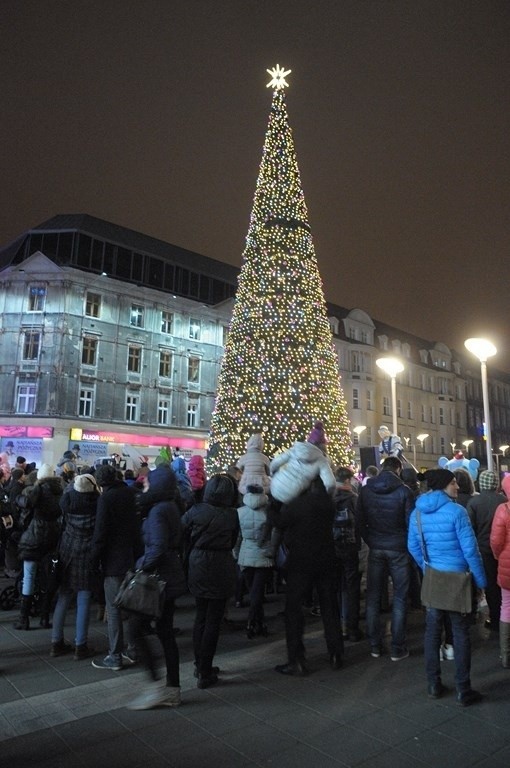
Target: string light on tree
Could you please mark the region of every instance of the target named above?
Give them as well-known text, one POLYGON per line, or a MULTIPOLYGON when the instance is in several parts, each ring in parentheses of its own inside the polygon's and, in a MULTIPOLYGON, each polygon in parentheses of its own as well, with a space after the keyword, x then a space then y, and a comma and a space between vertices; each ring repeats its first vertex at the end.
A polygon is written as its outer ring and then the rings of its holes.
POLYGON ((305 440, 316 420, 323 422, 328 439, 328 451, 334 463, 349 464, 353 458, 346 406, 340 383, 337 358, 327 315, 324 293, 314 249, 294 145, 285 102, 286 77, 291 72, 278 65, 269 71, 273 97, 230 328, 218 381, 217 399, 211 422, 208 462, 210 471, 224 469, 244 453, 247 438, 258 430, 263 435, 267 454, 272 456, 299 440, 305 440))

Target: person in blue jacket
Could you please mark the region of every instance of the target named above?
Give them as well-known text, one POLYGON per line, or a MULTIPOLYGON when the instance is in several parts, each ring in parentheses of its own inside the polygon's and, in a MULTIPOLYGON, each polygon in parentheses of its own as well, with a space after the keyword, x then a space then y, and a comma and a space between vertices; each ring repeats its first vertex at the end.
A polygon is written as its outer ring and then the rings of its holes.
MULTIPOLYGON (((408 549, 420 568, 424 571, 424 562, 421 537, 417 522, 418 510, 430 566, 437 570, 461 572, 470 570, 477 588, 483 591, 486 585, 486 577, 476 538, 466 510, 463 506, 456 502, 458 486, 454 473, 445 469, 432 469, 418 477, 427 481, 429 491, 418 498, 410 519, 408 538, 408 549)), ((449 615, 453 630, 453 642, 455 650, 455 680, 458 705, 465 707, 481 701, 482 694, 472 689, 470 676, 471 664, 471 648, 470 635, 471 615, 427 607, 424 646, 426 672, 428 684, 428 694, 430 698, 439 698, 447 691, 442 683, 439 655, 444 613, 449 615)))

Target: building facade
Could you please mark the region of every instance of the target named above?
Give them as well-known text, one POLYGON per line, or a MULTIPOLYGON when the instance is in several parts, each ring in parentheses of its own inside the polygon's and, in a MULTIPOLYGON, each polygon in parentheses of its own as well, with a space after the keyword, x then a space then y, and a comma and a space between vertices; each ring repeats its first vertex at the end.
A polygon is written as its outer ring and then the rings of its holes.
MULTIPOLYGON (((218 376, 237 284, 237 268, 89 216, 57 216, 23 235, 0 252, 0 451, 24 454, 28 460, 55 462, 65 449, 77 447, 84 462, 115 452, 133 451, 150 461, 164 444, 180 449, 184 454, 205 453, 218 376)), ((358 457, 378 456, 365 450, 378 445, 378 426, 393 422, 390 380, 374 363, 379 356, 398 356, 405 368, 397 377, 397 423, 409 460, 418 467, 434 466, 440 456, 451 457, 455 446, 485 463, 480 373, 473 361, 442 344, 430 342, 375 320, 362 310, 327 305, 358 457)), ((491 372, 489 377, 493 446, 510 443, 510 376, 491 372)), ((495 450, 498 466, 506 467, 504 454, 495 450)))

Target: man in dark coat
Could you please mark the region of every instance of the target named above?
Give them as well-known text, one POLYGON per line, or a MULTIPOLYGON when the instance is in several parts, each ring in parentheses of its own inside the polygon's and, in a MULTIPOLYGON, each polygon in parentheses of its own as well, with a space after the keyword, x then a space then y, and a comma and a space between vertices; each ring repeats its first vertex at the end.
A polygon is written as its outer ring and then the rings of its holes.
POLYGON ((488 628, 492 631, 498 632, 499 628, 501 601, 501 590, 497 583, 498 564, 492 552, 490 544, 490 538, 492 523, 496 509, 500 504, 504 504, 507 500, 506 496, 499 490, 499 476, 493 471, 488 470, 481 472, 478 480, 480 493, 470 498, 467 505, 467 510, 479 547, 482 557, 487 580, 487 585, 485 591, 489 612, 488 628))
POLYGON ((333 534, 334 504, 321 479, 317 477, 306 490, 287 504, 273 509, 270 513, 271 523, 283 533, 284 542, 288 549, 286 584, 285 622, 288 662, 274 668, 280 674, 302 676, 308 674, 303 643, 304 621, 302 607, 305 597, 315 588, 317 592, 330 662, 333 669, 339 669, 342 663, 343 643, 340 618, 335 586, 335 555, 333 534))
POLYGON ((120 610, 114 606, 113 602, 126 572, 134 567, 137 558, 143 550, 141 539, 141 530, 135 504, 135 494, 122 480, 117 479, 117 470, 112 465, 101 465, 96 471, 95 477, 98 484, 103 490, 98 502, 96 520, 91 553, 91 567, 95 570, 101 569, 104 580, 104 588, 107 613, 109 644, 109 651, 105 659, 94 659, 92 663, 94 667, 119 671, 125 662, 129 664, 136 662, 134 637, 127 636, 127 651, 124 652, 123 624, 120 610))
POLYGON ((380 474, 376 477, 369 479, 362 489, 358 498, 356 514, 361 535, 369 547, 367 574, 366 619, 366 628, 373 658, 378 658, 382 652, 382 638, 380 616, 381 599, 387 583, 388 573, 391 577, 393 586, 391 661, 398 661, 410 655, 406 644, 406 620, 410 573, 410 564, 407 546, 407 536, 409 517, 414 505, 413 492, 401 481, 402 462, 394 455, 384 460, 380 474))

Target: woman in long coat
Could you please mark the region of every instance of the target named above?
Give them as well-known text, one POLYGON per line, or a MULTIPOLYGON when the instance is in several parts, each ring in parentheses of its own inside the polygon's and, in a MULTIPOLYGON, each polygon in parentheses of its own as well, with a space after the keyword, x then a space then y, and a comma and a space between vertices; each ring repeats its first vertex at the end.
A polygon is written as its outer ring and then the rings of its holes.
POLYGON ((58 550, 60 574, 60 583, 57 602, 53 617, 51 656, 59 656, 69 652, 74 648, 64 641, 64 625, 66 613, 73 596, 76 595, 76 621, 74 658, 78 660, 90 657, 95 651, 88 646, 88 631, 93 578, 90 566, 91 547, 94 530, 99 490, 94 477, 88 473, 75 478, 74 487, 61 496, 61 506, 63 514, 62 532, 58 550))
POLYGON ((44 463, 38 471, 34 484, 25 488, 16 501, 20 509, 19 524, 22 532, 18 545, 18 558, 23 561, 23 579, 20 615, 14 629, 29 630, 29 619, 34 597, 37 571, 46 558, 57 546, 60 530, 61 509, 59 504, 63 489, 60 478, 55 477, 53 467, 44 463))
POLYGON ((188 587, 196 602, 196 610, 193 634, 196 674, 198 678, 197 687, 206 688, 217 683, 218 669, 213 667, 212 663, 216 650, 222 620, 228 598, 234 594, 236 583, 236 565, 232 552, 238 538, 239 524, 237 509, 238 490, 235 482, 228 474, 217 474, 210 478, 205 487, 203 501, 192 506, 182 517, 182 524, 188 536, 190 548, 188 574, 188 587))

